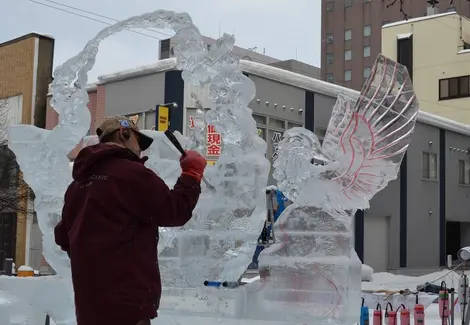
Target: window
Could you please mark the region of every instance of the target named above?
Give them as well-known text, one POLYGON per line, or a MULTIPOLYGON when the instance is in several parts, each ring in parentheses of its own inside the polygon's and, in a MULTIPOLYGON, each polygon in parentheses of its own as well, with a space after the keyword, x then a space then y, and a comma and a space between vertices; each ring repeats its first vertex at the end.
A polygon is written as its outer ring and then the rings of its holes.
POLYGON ((386 20, 382 22, 382 26, 386 25, 392 22, 390 20, 386 20))
POLYGON ((271 118, 269 120, 269 126, 271 126, 277 128, 285 128, 285 122, 282 120, 271 118))
POLYGON ((350 50, 345 50, 344 55, 344 60, 347 61, 351 60, 352 58, 352 51, 350 50))
POLYGON ((437 180, 437 154, 422 152, 422 178, 425 179, 433 180, 437 180))
POLYGON ((366 57, 370 57, 371 53, 371 49, 370 46, 365 46, 363 52, 363 56, 366 57))
POLYGON ((349 81, 351 80, 351 76, 352 76, 351 70, 345 70, 344 75, 344 79, 345 81, 349 81))
POLYGON ((439 80, 439 100, 451 99, 460 98, 470 97, 470 81, 469 76, 461 76, 457 77, 439 80))
POLYGON ((450 7, 445 11, 450 12, 456 12, 456 11, 455 7, 450 7))
POLYGON ((333 44, 334 40, 334 37, 332 33, 327 33, 326 36, 326 40, 327 44, 333 44))
POLYGON ((326 76, 326 81, 332 83, 334 82, 334 77, 332 73, 327 73, 326 76))
POLYGON ((259 136, 264 140, 266 141, 266 129, 262 128, 257 128, 257 130, 258 136, 259 136))
POLYGON ((364 28, 364 33, 363 33, 365 37, 367 37, 371 35, 371 25, 365 25, 364 28))
POLYGON ((345 29, 345 41, 351 40, 352 38, 352 31, 351 29, 347 29, 346 31, 345 29))
POLYGON ((363 71, 364 80, 365 78, 366 80, 369 76, 371 71, 371 67, 365 67, 363 71))
POLYGON ((459 175, 459 184, 462 185, 470 185, 470 164, 468 161, 460 160, 458 161, 459 175))
POLYGON ((370 3, 372 1, 370 0, 364 0, 364 3, 370 3))
POLYGON ((334 9, 334 2, 332 1, 328 2, 327 1, 326 7, 326 11, 329 12, 333 11, 334 9))
POLYGON ((320 142, 320 144, 322 144, 324 139, 326 135, 327 130, 324 128, 323 128, 316 126, 315 128, 315 132, 314 132, 320 142))
POLYGON ((464 41, 463 42, 463 50, 467 50, 470 49, 470 44, 464 41))
POLYGON ((256 123, 262 125, 266 125, 266 117, 264 116, 253 114, 252 115, 252 116, 256 123))
POLYGON ((327 53, 326 58, 327 64, 333 64, 334 60, 334 57, 333 53, 327 53))
POLYGON ((345 7, 349 7, 352 6, 352 0, 344 0, 344 5, 345 7))
POLYGON ((288 122, 288 127, 286 128, 290 129, 296 127, 301 127, 304 125, 300 124, 291 122, 288 122))

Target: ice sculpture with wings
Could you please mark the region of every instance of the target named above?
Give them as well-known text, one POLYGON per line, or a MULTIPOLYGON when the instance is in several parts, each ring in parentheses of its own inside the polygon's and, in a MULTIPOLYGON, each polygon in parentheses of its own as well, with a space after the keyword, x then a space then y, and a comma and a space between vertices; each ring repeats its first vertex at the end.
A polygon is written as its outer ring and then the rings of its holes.
POLYGON ((312 132, 303 128, 294 128, 285 132, 278 147, 277 158, 274 164, 274 177, 278 182, 279 189, 294 203, 283 212, 275 225, 274 230, 280 240, 260 254, 260 267, 269 269, 271 288, 266 290, 266 299, 280 299, 287 302, 287 314, 303 315, 319 324, 333 318, 339 325, 357 322, 361 291, 360 284, 361 264, 352 246, 353 233, 352 220, 356 210, 368 208, 370 199, 397 176, 402 159, 410 143, 418 113, 418 107, 411 80, 405 67, 383 56, 379 55, 357 100, 340 95, 335 103, 323 145, 312 132), (282 288, 276 287, 275 283, 283 283, 282 288))
POLYGON ((292 200, 298 202, 308 202, 318 204, 335 203, 346 208, 364 209, 368 207, 368 201, 390 181, 396 178, 403 157, 409 145, 418 113, 417 101, 409 75, 405 67, 383 56, 379 55, 372 69, 371 74, 356 101, 341 94, 335 104, 324 141, 322 146, 314 133, 302 128, 296 128, 286 131, 278 149, 278 157, 274 164, 274 177, 279 181, 279 187, 292 200))

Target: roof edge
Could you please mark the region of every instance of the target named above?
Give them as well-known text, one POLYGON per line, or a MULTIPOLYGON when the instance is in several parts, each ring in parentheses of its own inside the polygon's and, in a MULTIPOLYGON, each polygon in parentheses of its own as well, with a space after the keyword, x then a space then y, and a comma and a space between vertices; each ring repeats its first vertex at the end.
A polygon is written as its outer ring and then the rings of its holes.
MULTIPOLYGON (((241 67, 244 72, 278 82, 290 85, 306 90, 333 97, 337 97, 340 93, 355 99, 359 97, 360 92, 324 81, 272 66, 251 61, 241 60, 241 67)), ((175 58, 172 58, 159 61, 153 64, 138 67, 99 77, 100 83, 107 83, 121 81, 132 78, 175 69, 177 63, 175 58)), ((430 125, 450 131, 470 136, 470 126, 436 115, 419 110, 418 121, 425 124, 430 125)))
POLYGON ((20 42, 27 39, 32 38, 45 39, 54 41, 55 40, 53 37, 36 33, 33 32, 33 33, 26 34, 16 38, 0 43, 0 47, 8 46, 9 45, 20 42))

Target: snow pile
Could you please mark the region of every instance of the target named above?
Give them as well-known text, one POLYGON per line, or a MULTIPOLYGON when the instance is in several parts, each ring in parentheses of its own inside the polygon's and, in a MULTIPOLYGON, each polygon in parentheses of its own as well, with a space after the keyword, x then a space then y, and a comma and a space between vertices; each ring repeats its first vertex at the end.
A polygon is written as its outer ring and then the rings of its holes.
POLYGON ((412 291, 416 289, 418 285, 422 285, 426 283, 431 283, 439 286, 442 281, 445 281, 447 288, 457 288, 460 276, 461 275, 453 271, 444 270, 416 277, 400 275, 396 275, 384 272, 378 273, 374 273, 372 276, 372 281, 362 283, 362 290, 377 291, 383 290, 390 291, 397 291, 407 289, 412 291))

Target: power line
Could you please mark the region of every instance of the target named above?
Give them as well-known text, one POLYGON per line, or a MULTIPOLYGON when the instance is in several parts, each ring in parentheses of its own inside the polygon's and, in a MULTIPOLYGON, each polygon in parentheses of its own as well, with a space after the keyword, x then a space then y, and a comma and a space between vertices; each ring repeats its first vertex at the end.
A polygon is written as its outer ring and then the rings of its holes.
MULTIPOLYGON (((74 12, 64 9, 53 6, 34 0, 27 0, 29 1, 46 7, 60 11, 91 20, 97 22, 110 26, 113 25, 113 24, 94 18, 74 12)), ((162 40, 160 38, 150 35, 143 33, 130 29, 126 29, 127 31, 147 37, 158 40, 162 40)), ((155 32, 157 31, 152 31, 155 32)))
MULTIPOLYGON (((56 1, 48 0, 43 0, 41 1, 46 2, 61 6, 67 8, 77 11, 96 16, 102 18, 114 21, 115 22, 119 22, 120 20, 107 16, 95 13, 91 11, 84 10, 73 6, 63 4, 56 1)), ((154 33, 160 34, 171 37, 173 35, 163 32, 146 28, 142 28, 144 29, 154 33)))

